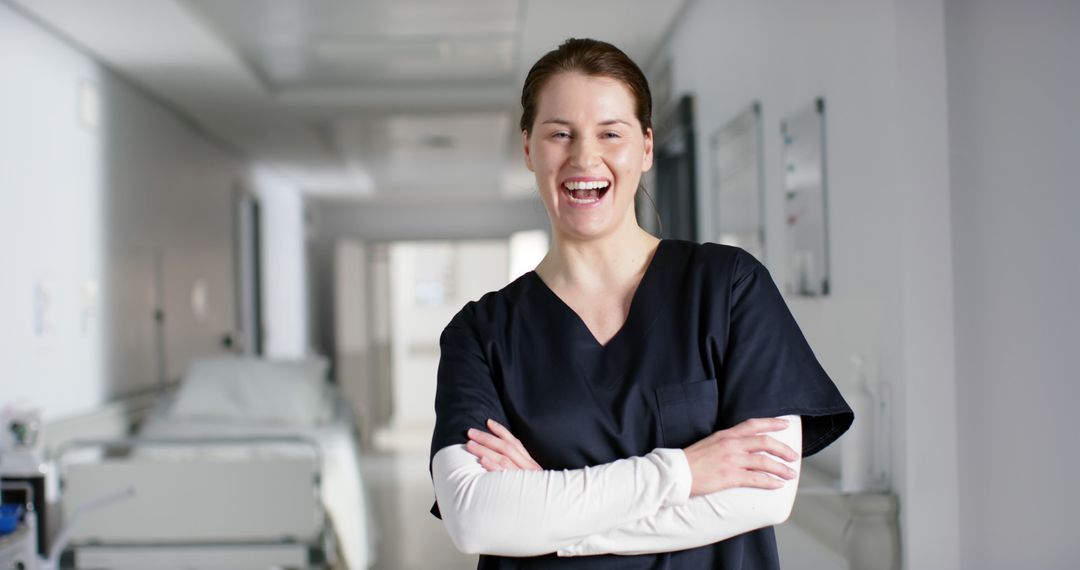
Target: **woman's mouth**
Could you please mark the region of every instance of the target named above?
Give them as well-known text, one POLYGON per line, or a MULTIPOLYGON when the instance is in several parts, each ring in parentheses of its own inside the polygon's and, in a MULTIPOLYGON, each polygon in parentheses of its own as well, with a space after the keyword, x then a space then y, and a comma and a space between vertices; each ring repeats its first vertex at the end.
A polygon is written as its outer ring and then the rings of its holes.
POLYGON ((562 188, 566 191, 571 204, 584 206, 597 203, 602 199, 610 187, 610 183, 605 180, 568 180, 562 184, 562 188))

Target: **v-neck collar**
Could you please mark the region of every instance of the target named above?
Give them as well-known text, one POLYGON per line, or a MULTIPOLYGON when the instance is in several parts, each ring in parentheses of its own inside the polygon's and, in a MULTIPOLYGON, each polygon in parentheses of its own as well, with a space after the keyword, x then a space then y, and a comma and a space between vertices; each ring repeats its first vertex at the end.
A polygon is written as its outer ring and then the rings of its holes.
POLYGON ((648 331, 656 317, 655 309, 656 303, 648 291, 660 270, 661 260, 667 240, 661 238, 632 296, 626 319, 616 333, 605 343, 600 343, 580 315, 552 290, 534 270, 528 273, 537 283, 539 288, 567 313, 569 317, 591 342, 591 348, 597 349, 603 352, 621 342, 628 336, 643 337, 648 331))

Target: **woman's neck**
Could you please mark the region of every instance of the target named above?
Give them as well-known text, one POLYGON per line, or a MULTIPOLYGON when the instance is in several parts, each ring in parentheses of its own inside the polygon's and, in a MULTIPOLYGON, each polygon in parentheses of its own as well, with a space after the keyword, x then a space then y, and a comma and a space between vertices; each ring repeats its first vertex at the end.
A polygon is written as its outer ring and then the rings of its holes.
POLYGON ((556 234, 548 253, 535 270, 548 285, 560 289, 566 288, 598 292, 631 281, 636 282, 645 271, 660 240, 634 224, 632 228, 612 234, 587 240, 574 240, 556 234))

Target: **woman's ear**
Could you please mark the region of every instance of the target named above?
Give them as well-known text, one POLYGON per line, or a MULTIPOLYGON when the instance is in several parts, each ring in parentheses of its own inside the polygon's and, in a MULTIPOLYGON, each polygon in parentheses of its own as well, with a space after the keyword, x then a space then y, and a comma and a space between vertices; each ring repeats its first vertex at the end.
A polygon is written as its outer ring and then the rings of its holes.
POLYGON ((525 163, 527 167, 530 171, 534 171, 534 170, 531 158, 531 151, 530 146, 529 135, 528 131, 522 130, 523 150, 525 163))
POLYGON ((654 141, 652 128, 650 126, 644 134, 644 150, 642 168, 642 172, 646 172, 650 170, 653 164, 653 159, 654 141))

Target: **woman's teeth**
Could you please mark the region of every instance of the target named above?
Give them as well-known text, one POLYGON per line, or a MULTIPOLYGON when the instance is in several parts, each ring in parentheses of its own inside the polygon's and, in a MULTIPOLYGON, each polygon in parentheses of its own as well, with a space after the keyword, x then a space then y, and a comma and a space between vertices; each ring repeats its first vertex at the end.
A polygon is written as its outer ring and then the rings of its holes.
POLYGON ((606 188, 610 184, 606 181, 599 180, 595 181, 568 181, 563 184, 569 190, 582 190, 606 188))
POLYGON ((568 192, 569 199, 572 203, 585 204, 597 202, 610 185, 607 181, 569 181, 563 184, 568 192))

